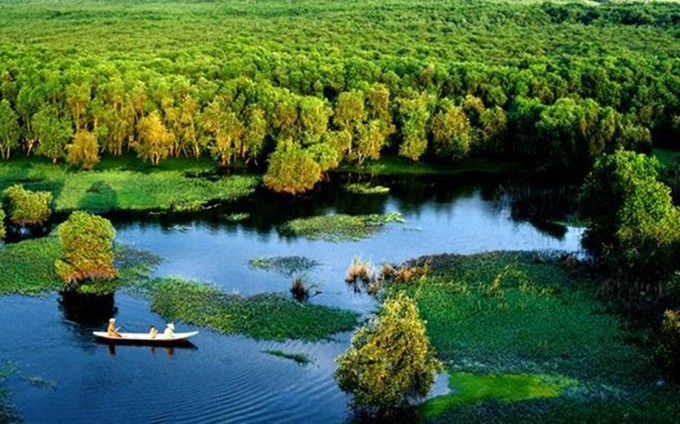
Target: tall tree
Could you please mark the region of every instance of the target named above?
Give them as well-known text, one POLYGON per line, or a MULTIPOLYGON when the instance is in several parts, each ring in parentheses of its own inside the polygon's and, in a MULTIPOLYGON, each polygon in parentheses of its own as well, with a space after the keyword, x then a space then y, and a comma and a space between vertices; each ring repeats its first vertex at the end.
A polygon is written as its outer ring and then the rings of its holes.
POLYGON ((60 118, 55 107, 47 106, 40 109, 33 117, 33 124, 37 138, 38 143, 37 153, 51 159, 53 163, 57 163, 59 159, 64 156, 66 144, 70 141, 73 136, 72 124, 68 118, 60 118))
POLYGON ((96 134, 86 130, 81 130, 76 132, 73 141, 66 147, 67 151, 67 155, 66 159, 69 164, 74 165, 80 165, 85 169, 91 169, 100 161, 99 152, 99 147, 96 134))
POLYGON ((368 325, 361 328, 354 334, 350 347, 347 352, 336 359, 338 366, 335 375, 341 390, 353 394, 352 405, 359 409, 373 414, 388 413, 396 408, 407 406, 410 401, 427 395, 433 385, 436 372, 442 368, 442 364, 437 360, 426 333, 425 323, 420 318, 416 302, 402 292, 385 300, 379 316, 368 325))
POLYGON ((20 132, 18 116, 7 99, 3 99, 0 103, 0 158, 9 160, 12 150, 19 146, 20 132))
POLYGON ((161 160, 166 159, 170 154, 174 145, 174 140, 175 136, 167 130, 160 117, 159 111, 154 111, 149 115, 144 117, 139 121, 138 128, 139 140, 134 143, 134 147, 138 154, 138 156, 150 161, 153 166, 157 166, 161 160))

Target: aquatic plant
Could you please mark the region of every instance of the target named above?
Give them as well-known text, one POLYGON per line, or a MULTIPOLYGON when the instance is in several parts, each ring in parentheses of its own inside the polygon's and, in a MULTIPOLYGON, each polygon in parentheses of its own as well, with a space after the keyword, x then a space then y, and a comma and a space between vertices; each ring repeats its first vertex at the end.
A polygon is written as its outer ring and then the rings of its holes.
POLYGON ((290 359, 303 366, 312 363, 312 360, 306 355, 302 353, 297 353, 287 352, 280 350, 270 349, 263 352, 275 356, 287 359, 290 359))
POLYGON ((310 294, 310 287, 307 286, 302 278, 294 278, 293 282, 290 290, 293 298, 299 301, 303 301, 308 299, 310 294))
POLYGON ((274 271, 289 276, 291 276, 309 271, 321 265, 320 263, 310 258, 298 256, 278 256, 276 257, 261 257, 250 259, 247 264, 252 268, 274 271))
POLYGON ((349 183, 344 186, 345 191, 356 194, 386 194, 390 191, 389 187, 378 185, 373 185, 369 183, 349 183))
POLYGON ((369 283, 374 275, 374 271, 371 263, 367 261, 362 261, 359 257, 354 257, 347 271, 345 281, 351 284, 355 284, 359 280, 365 283, 369 283))
POLYGON ((296 339, 311 341, 327 339, 335 333, 353 329, 357 322, 358 314, 354 312, 320 305, 302 304, 278 294, 260 294, 249 297, 227 295, 218 288, 193 281, 189 281, 176 278, 164 278, 154 282, 150 289, 151 299, 151 308, 168 320, 186 322, 191 324, 202 325, 224 334, 240 334, 257 339, 275 340, 296 339))
POLYGON ((332 242, 351 241, 355 241, 372 236, 383 229, 386 224, 394 222, 402 223, 406 222, 398 211, 385 214, 353 215, 338 214, 296 219, 289 222, 280 227, 280 231, 285 235, 298 236, 304 237, 314 240, 323 240, 332 242))

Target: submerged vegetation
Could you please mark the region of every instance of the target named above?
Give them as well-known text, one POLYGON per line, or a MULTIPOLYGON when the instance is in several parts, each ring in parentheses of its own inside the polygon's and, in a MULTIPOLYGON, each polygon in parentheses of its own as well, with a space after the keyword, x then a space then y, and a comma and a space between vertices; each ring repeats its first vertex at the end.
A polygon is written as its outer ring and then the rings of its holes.
POLYGON ((299 256, 280 256, 276 257, 261 257, 250 259, 247 264, 252 268, 260 269, 277 272, 290 277, 310 271, 320 265, 320 263, 310 258, 299 256))
POLYGON ((354 312, 318 305, 300 303, 278 294, 260 294, 245 298, 238 295, 229 295, 222 292, 217 288, 195 282, 172 278, 165 278, 155 283, 151 291, 151 308, 168 320, 180 320, 185 322, 204 326, 225 334, 240 334, 257 339, 274 340, 297 339, 312 341, 327 339, 336 333, 353 329, 357 323, 358 315, 354 312))
POLYGON ((289 359, 294 361, 300 365, 307 365, 313 362, 306 354, 300 353, 294 353, 271 349, 272 350, 265 350, 264 352, 273 356, 280 357, 285 359, 289 359))
POLYGON ((403 223, 405 222, 399 212, 392 212, 387 214, 352 215, 338 214, 296 219, 284 224, 280 229, 284 235, 289 235, 305 237, 314 240, 323 240, 333 242, 350 241, 354 241, 369 237, 382 230, 385 225, 392 222, 403 223))

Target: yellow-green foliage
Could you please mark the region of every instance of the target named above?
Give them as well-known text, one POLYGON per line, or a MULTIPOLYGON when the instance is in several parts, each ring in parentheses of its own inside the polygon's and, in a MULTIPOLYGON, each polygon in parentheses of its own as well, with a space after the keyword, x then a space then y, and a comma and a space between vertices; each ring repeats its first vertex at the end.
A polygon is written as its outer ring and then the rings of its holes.
POLYGON ((353 394, 352 404, 359 409, 374 413, 379 412, 387 412, 397 407, 407 405, 410 400, 425 396, 433 386, 435 373, 442 368, 442 364, 436 359, 425 330, 425 323, 420 319, 418 309, 414 300, 399 292, 396 296, 387 299, 379 316, 370 325, 360 328, 353 337, 349 350, 336 359, 339 365, 335 375, 342 390, 353 394))
POLYGON ((263 179, 265 185, 270 189, 274 191, 288 193, 292 194, 301 193, 311 189, 321 178, 321 167, 314 159, 311 153, 304 149, 299 144, 292 141, 285 140, 280 142, 274 153, 270 156, 268 169, 263 179))
POLYGON ((48 220, 51 213, 50 204, 52 200, 52 193, 43 191, 35 192, 25 189, 20 185, 14 185, 4 190, 4 196, 8 205, 9 211, 9 218, 12 223, 19 225, 32 225, 41 224, 48 220))
POLYGON ((68 283, 77 283, 87 280, 109 280, 115 278, 117 274, 113 264, 114 255, 112 247, 115 230, 107 219, 84 212, 76 211, 59 228, 59 234, 64 250, 62 258, 55 261, 56 272, 68 283))
POLYGON ((85 169, 92 169, 100 161, 99 154, 99 147, 96 136, 93 132, 82 130, 77 132, 76 132, 73 140, 71 144, 67 145, 67 154, 66 159, 69 164, 74 165, 80 165, 85 169))

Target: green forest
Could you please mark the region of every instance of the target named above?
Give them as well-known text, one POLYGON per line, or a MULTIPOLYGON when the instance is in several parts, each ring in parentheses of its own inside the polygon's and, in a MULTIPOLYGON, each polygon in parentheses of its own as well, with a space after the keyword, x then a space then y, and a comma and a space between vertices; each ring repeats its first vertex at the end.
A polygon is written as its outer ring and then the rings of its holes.
POLYGON ((5 1, 0 2, 0 157, 5 160, 28 155, 90 169, 105 157, 135 154, 152 165, 178 157, 209 158, 222 168, 245 168, 266 174, 265 185, 276 191, 296 193, 310 189, 328 171, 346 163, 360 165, 387 155, 421 161, 451 164, 471 156, 519 158, 543 169, 587 168, 600 153, 620 148, 649 152, 653 146, 679 147, 680 133, 680 12, 674 3, 489 1, 278 1, 180 2, 128 1, 5 1))

